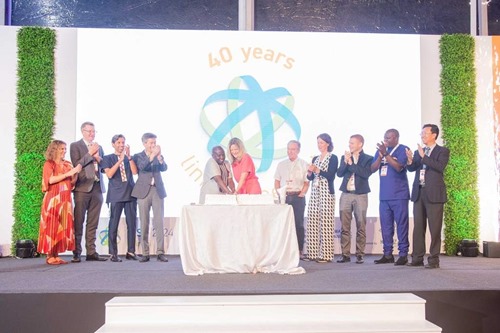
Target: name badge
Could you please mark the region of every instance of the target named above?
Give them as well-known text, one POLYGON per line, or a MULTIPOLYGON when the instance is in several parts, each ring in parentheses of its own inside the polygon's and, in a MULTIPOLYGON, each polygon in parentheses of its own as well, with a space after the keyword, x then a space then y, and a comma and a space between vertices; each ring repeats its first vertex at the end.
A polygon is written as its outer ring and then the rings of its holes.
POLYGON ((381 168, 380 172, 380 176, 387 176, 388 167, 387 165, 383 165, 381 168))
POLYGON ((425 171, 426 171, 425 169, 421 169, 420 171, 419 178, 420 183, 423 184, 425 183, 425 171))

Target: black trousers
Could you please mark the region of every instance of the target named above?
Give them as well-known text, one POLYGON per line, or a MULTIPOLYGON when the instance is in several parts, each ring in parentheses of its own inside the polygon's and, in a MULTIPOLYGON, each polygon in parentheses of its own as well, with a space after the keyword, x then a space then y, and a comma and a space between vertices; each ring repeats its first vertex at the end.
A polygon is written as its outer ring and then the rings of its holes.
POLYGON ((117 242, 117 236, 118 228, 122 212, 125 211, 127 230, 127 252, 135 253, 137 211, 137 203, 136 199, 131 201, 111 203, 109 224, 108 229, 108 238, 109 254, 114 255, 118 255, 117 242))
POLYGON ((297 195, 286 195, 286 203, 292 206, 294 212, 295 220, 295 224, 297 236, 298 241, 299 251, 303 252, 304 240, 304 234, 305 236, 304 227, 304 215, 306 202, 304 197, 300 197, 297 195))

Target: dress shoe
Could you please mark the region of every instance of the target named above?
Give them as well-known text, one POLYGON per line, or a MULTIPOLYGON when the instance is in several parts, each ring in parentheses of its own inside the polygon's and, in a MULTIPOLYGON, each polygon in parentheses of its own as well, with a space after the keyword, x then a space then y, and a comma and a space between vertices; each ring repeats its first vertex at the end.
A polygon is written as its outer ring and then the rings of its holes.
POLYGON ((417 267, 424 266, 424 265, 423 261, 411 261, 413 262, 409 262, 405 265, 412 267, 417 267))
POLYGON ((400 256, 396 262, 393 264, 396 266, 402 266, 407 264, 408 262, 407 256, 400 256))
POLYGON ((379 264, 394 263, 394 256, 392 256, 392 255, 388 257, 384 255, 384 256, 379 259, 374 261, 375 264, 379 264))
POLYGON ((362 255, 357 255, 356 264, 360 264, 364 263, 364 259, 362 255))
POLYGON ((157 257, 157 261, 168 262, 168 260, 165 254, 159 254, 157 257))
POLYGON ((129 260, 137 260, 139 259, 135 253, 127 252, 126 255, 126 259, 129 260))
POLYGON ((343 256, 335 262, 340 263, 347 263, 351 261, 350 257, 345 255, 341 255, 343 256))
POLYGON ((139 260, 139 262, 143 263, 144 262, 149 262, 150 260, 150 256, 148 255, 146 256, 142 256, 139 260))
POLYGON ((308 262, 315 261, 315 259, 310 258, 306 256, 302 256, 304 257, 301 257, 301 260, 308 262))
POLYGON ((73 256, 71 260, 72 263, 80 263, 81 261, 81 256, 78 254, 77 254, 73 256))
POLYGON ((328 263, 332 261, 330 260, 329 260, 320 258, 315 261, 318 263, 328 263))
POLYGON ((86 256, 86 261, 105 261, 108 259, 103 257, 102 257, 96 252, 92 254, 86 256))
POLYGON ((440 267, 439 264, 440 263, 429 263, 427 264, 423 267, 430 269, 435 269, 440 267))
POLYGON ((110 257, 110 261, 115 262, 122 262, 122 261, 117 255, 113 255, 110 257))

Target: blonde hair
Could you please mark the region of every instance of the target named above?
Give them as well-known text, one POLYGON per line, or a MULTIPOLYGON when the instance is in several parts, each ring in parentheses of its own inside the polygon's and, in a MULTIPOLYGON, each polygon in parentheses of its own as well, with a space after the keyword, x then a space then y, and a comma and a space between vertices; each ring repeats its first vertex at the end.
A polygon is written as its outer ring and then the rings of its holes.
POLYGON ((229 141, 228 148, 228 154, 231 163, 233 163, 235 161, 235 157, 231 154, 231 147, 232 145, 236 145, 239 149, 240 150, 240 154, 243 155, 247 152, 243 143, 239 138, 235 137, 229 141))
POLYGON ((59 148, 59 147, 63 145, 66 146, 66 144, 64 141, 60 140, 53 140, 48 146, 46 151, 45 154, 45 159, 47 160, 54 161, 56 156, 57 151, 59 148))

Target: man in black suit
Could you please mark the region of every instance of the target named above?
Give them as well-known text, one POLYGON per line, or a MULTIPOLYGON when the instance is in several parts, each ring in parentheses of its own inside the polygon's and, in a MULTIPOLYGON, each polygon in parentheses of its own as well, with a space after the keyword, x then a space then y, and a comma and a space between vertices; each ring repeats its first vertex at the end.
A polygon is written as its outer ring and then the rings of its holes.
POLYGON ((150 260, 149 245, 149 232, 150 210, 152 207, 153 213, 153 226, 156 232, 157 258, 158 261, 167 262, 168 260, 165 254, 164 245, 164 227, 163 223, 164 213, 164 200, 166 193, 161 175, 161 172, 167 171, 167 165, 162 155, 160 146, 156 144, 156 135, 152 133, 145 133, 142 137, 142 142, 145 148, 141 153, 134 155, 134 160, 139 172, 138 178, 132 192, 132 196, 137 198, 141 228, 141 240, 143 256, 139 262, 147 262, 150 260))
POLYGON ((445 147, 440 146, 436 143, 439 133, 439 127, 433 124, 427 124, 423 126, 421 134, 422 142, 424 146, 418 145, 418 149, 413 153, 407 148, 407 167, 408 171, 416 171, 412 190, 411 199, 414 203, 413 209, 414 221, 412 262, 408 266, 424 266, 425 244, 425 237, 427 225, 428 224, 431 237, 430 252, 425 268, 439 268, 439 257, 441 246, 441 232, 443 221, 444 204, 447 200, 447 194, 444 179, 444 171, 448 163, 450 154, 449 150, 445 147))
POLYGON ((84 122, 81 126, 81 130, 83 138, 70 144, 70 156, 73 165, 81 164, 83 168, 78 175, 74 190, 74 216, 75 238, 75 248, 71 262, 80 262, 82 249, 81 243, 83 234, 83 226, 85 219, 87 215, 86 232, 85 236, 86 246, 86 261, 105 261, 107 258, 100 257, 96 250, 95 242, 100 213, 103 200, 103 194, 105 190, 99 165, 104 155, 103 150, 98 143, 94 142, 96 131, 93 123, 89 122, 84 122))

